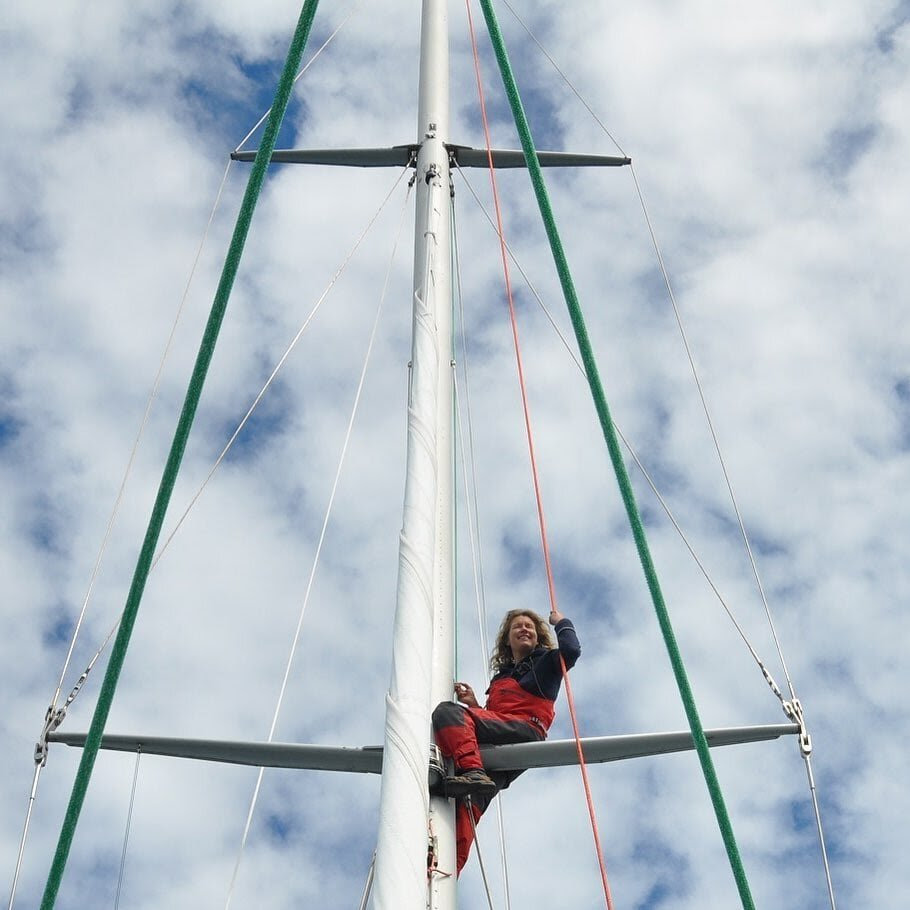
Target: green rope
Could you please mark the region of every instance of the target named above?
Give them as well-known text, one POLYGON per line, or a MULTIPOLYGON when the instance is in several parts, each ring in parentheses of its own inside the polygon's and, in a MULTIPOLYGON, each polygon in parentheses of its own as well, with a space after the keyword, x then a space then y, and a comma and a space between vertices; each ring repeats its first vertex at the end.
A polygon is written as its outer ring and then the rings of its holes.
POLYGON ((531 134, 491 0, 480 0, 506 92, 512 111, 577 340, 591 391, 654 606, 689 723, 693 739, 743 906, 747 910, 754 910, 754 905, 707 742, 657 577, 632 488, 609 411, 582 313, 557 228, 531 134))
POLYGON ((41 910, 51 910, 54 906, 111 705, 124 660, 155 550, 211 360, 254 211, 312 24, 319 0, 305 0, 289 50, 267 125, 253 165, 219 283, 208 319, 138 561, 87 738, 41 903, 41 910))

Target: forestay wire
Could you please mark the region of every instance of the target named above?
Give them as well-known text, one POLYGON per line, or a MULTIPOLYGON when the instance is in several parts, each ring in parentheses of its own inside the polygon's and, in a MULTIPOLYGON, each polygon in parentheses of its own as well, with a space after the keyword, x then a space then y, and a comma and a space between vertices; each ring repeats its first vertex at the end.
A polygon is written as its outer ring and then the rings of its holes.
POLYGON ((252 168, 230 246, 202 340, 133 578, 117 637, 110 658, 84 748, 41 903, 41 910, 50 910, 54 907, 69 853, 129 643, 150 568, 151 561, 176 481, 178 473, 239 265, 254 210, 289 99, 295 73, 304 51, 319 0, 305 0, 291 43, 276 94, 276 99, 252 168))
POLYGON ((363 892, 362 891, 361 901, 358 910, 367 910, 368 904, 372 889, 374 879, 376 855, 374 850, 368 870, 363 892))
POLYGON ((495 13, 489 0, 480 0, 506 92, 520 138, 527 165, 581 353, 593 397, 652 599, 710 795, 744 910, 752 910, 754 904, 701 722, 668 614, 617 437, 612 422, 578 299, 558 232, 530 130, 495 13))

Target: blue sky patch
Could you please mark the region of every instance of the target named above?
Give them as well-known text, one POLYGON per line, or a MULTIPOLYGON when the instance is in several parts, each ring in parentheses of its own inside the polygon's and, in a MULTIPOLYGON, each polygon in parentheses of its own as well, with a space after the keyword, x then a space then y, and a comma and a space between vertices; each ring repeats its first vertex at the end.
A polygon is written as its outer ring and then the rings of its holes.
POLYGON ((19 434, 22 426, 22 422, 8 414, 0 413, 0 451, 4 450, 15 441, 19 434))
POLYGON ((890 54, 894 51, 895 43, 894 37, 897 31, 910 21, 910 0, 902 0, 897 6, 890 22, 880 30, 876 38, 876 47, 882 54, 890 54))
POLYGON ((17 212, 17 217, 0 222, 0 271, 12 270, 19 258, 35 254, 49 254, 53 249, 52 238, 47 224, 34 208, 17 212))
MULTIPOLYGON (((238 60, 237 65, 255 91, 253 95, 243 99, 242 103, 231 104, 229 98, 223 110, 225 115, 233 118, 236 123, 238 136, 242 137, 264 112, 272 106, 285 61, 249 62, 238 60)), ((288 105, 276 143, 276 148, 295 148, 296 125, 305 118, 306 112, 304 103, 298 93, 292 90, 288 105)), ((248 142, 247 148, 256 148, 266 124, 248 142)))
MULTIPOLYGON (((232 144, 240 141, 271 106, 284 66, 284 56, 264 61, 247 59, 224 36, 209 30, 184 38, 177 46, 198 57, 211 59, 210 66, 200 66, 197 73, 189 73, 183 82, 181 90, 195 117, 209 123, 232 144), (210 79, 209 68, 230 66, 240 77, 232 76, 219 83, 210 79)), ((306 115, 305 106, 297 89, 292 90, 275 148, 294 148, 297 125, 306 115)), ((244 145, 245 150, 256 150, 264 128, 264 124, 244 145)), ((315 47, 312 36, 308 47, 315 47)))
POLYGON ((73 620, 68 614, 63 605, 59 604, 48 611, 42 622, 42 642, 47 648, 55 649, 67 646, 71 640, 75 624, 73 620))
MULTIPOLYGON (((910 378, 905 377, 896 381, 893 386, 893 392, 896 399, 896 414, 898 422, 900 447, 904 450, 910 449, 910 378)), ((0 436, 0 442, 2 442, 2 436, 0 436)))
POLYGON ((609 574, 603 574, 563 560, 557 560, 555 571, 555 580, 561 611, 573 619, 584 614, 596 617, 597 634, 602 635, 618 631, 617 616, 617 606, 624 603, 624 595, 611 581, 609 574))
POLYGON ((649 910, 668 905, 668 900, 674 896, 678 897, 684 894, 688 887, 688 863, 684 855, 671 849, 655 837, 641 839, 636 842, 633 854, 637 864, 643 864, 653 871, 653 883, 640 907, 644 910, 649 910))
POLYGON ((82 75, 77 75, 67 93, 67 108, 65 116, 67 125, 71 127, 79 125, 87 120, 95 104, 95 100, 87 81, 82 75))
POLYGON ((797 799, 790 801, 789 812, 791 823, 794 829, 799 832, 806 832, 815 826, 815 821, 813 809, 810 801, 803 799, 797 799))
POLYGON ((293 835, 295 827, 293 822, 289 815, 274 813, 270 813, 265 820, 265 826, 270 839, 284 843, 288 841, 293 835))
MULTIPOLYGON (((252 461, 269 446, 270 442, 282 434, 288 418, 288 395, 286 386, 277 378, 248 420, 232 445, 225 458, 226 463, 238 464, 252 461)), ((219 430, 217 436, 227 442, 233 434, 242 416, 232 415, 219 430)))
POLYGON ((828 136, 827 145, 823 158, 823 165, 836 179, 846 177, 872 146, 878 134, 878 129, 873 123, 849 128, 836 129, 828 136))
POLYGON ((57 530, 51 514, 48 509, 36 510, 28 529, 28 535, 32 542, 38 549, 46 551, 54 551, 57 547, 57 530))
POLYGON ((501 545, 505 553, 506 570, 509 580, 513 582, 524 581, 535 569, 536 565, 542 561, 540 554, 539 546, 531 546, 514 538, 507 533, 501 538, 501 545))

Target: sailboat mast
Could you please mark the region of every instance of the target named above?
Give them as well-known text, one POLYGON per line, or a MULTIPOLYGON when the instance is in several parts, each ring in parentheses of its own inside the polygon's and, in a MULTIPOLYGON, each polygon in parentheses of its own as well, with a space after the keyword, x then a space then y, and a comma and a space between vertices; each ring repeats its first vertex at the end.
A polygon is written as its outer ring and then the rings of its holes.
POLYGON ((428 893, 427 857, 434 853, 442 871, 454 873, 454 809, 448 800, 429 796, 427 789, 431 706, 452 696, 453 666, 452 506, 452 404, 453 396, 451 258, 451 202, 448 151, 449 97, 447 0, 422 0, 416 177, 416 214, 411 368, 408 403, 407 462, 390 688, 386 700, 386 723, 373 906, 378 910, 451 910, 455 902, 455 876, 430 876, 428 893))

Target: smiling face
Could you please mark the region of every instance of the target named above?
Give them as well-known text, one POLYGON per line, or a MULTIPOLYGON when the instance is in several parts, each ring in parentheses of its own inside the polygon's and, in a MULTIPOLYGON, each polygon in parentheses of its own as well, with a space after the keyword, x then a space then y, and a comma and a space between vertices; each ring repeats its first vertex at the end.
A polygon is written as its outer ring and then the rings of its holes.
POLYGON ((535 622, 530 616, 519 614, 512 621, 509 628, 508 643, 514 659, 517 663, 529 654, 537 647, 538 635, 535 622))

